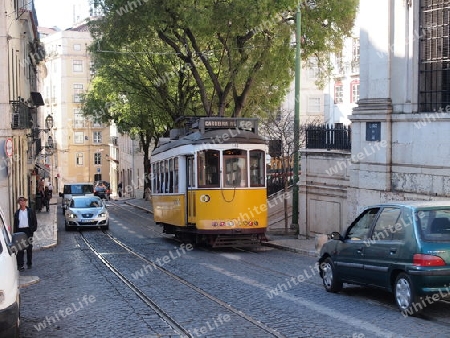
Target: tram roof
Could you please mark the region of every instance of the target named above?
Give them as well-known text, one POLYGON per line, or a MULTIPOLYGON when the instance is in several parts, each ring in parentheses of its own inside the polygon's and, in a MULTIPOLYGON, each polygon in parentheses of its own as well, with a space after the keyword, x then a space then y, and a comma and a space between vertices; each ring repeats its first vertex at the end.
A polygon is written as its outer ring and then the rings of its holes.
POLYGON ((265 144, 266 142, 264 138, 250 131, 234 129, 217 129, 213 130, 203 132, 197 131, 184 136, 178 139, 171 140, 158 146, 152 153, 152 156, 168 150, 185 145, 191 144, 195 145, 200 144, 237 144, 235 143, 244 144, 265 144))

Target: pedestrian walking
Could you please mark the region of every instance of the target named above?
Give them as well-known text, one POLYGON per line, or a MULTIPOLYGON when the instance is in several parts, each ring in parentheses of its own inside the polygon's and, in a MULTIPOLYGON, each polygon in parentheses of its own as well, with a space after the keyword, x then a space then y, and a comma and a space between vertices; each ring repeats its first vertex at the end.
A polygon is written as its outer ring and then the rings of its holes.
POLYGON ((48 187, 50 198, 51 199, 52 198, 53 188, 52 184, 50 182, 48 186, 48 187))
POLYGON ((118 187, 118 196, 121 197, 122 197, 122 182, 119 182, 118 187))
POLYGON ((47 207, 46 208, 46 211, 49 212, 49 206, 51 197, 50 192, 48 187, 46 186, 44 189, 43 202, 43 206, 47 207))
POLYGON ((27 250, 27 264, 28 268, 32 268, 32 250, 33 234, 37 228, 37 219, 34 210, 26 205, 28 199, 22 196, 18 198, 17 202, 19 206, 18 210, 14 213, 14 232, 24 232, 28 236, 27 243, 28 245, 25 247, 20 247, 16 257, 18 270, 23 272, 24 268, 24 251, 27 250))
POLYGON ((37 194, 36 199, 36 209, 39 213, 40 212, 45 202, 45 190, 44 185, 39 185, 37 194))

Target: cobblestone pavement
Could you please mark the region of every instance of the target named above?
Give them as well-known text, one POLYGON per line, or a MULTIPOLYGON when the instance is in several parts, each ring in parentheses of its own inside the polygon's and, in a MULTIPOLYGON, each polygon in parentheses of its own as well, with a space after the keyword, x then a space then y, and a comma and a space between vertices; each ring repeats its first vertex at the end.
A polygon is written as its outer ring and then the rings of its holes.
MULTIPOLYGON (((131 205, 133 200, 110 202, 111 222, 110 231, 104 233, 96 229, 92 230, 65 232, 61 216, 59 215, 58 245, 36 251, 33 269, 24 271, 23 276, 38 274, 41 282, 22 288, 22 337, 173 337, 178 336, 166 321, 165 321, 105 265, 90 249, 83 237, 113 266, 137 285, 144 295, 150 297, 163 311, 190 330, 190 337, 262 337, 267 336, 290 337, 448 337, 448 324, 436 321, 428 321, 421 318, 405 318, 396 310, 391 294, 358 287, 347 287, 339 294, 326 293, 314 268, 317 258, 267 247, 252 251, 238 250, 210 250, 202 248, 181 252, 181 244, 162 234, 161 228, 153 223, 151 213, 131 205), (112 241, 109 234, 143 257, 155 263, 145 264, 112 241), (156 264, 182 280, 178 281, 156 269, 156 264), (269 327, 273 332, 263 330, 251 320, 256 320, 263 327, 269 327), (223 306, 212 300, 219 299, 223 306), (189 284, 201 290, 203 295, 189 284)), ((434 310, 448 314, 450 305, 440 304, 434 310)))
MULTIPOLYGON (((316 243, 316 238, 310 238, 298 237, 295 233, 295 231, 278 226, 269 225, 266 236, 269 242, 264 242, 263 245, 270 246, 280 249, 294 252, 314 257, 317 257, 319 248, 316 243)), ((124 202, 149 212, 152 212, 151 202, 143 199, 128 199, 124 202)))

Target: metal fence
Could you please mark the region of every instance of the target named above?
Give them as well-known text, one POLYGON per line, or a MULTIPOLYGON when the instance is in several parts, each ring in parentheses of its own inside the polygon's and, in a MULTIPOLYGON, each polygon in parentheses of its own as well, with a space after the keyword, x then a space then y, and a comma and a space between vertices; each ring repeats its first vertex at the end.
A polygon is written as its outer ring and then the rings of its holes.
POLYGON ((337 126, 324 124, 324 125, 307 126, 306 131, 306 149, 330 149, 347 150, 351 150, 351 126, 337 126))
POLYGON ((267 172, 267 176, 266 180, 267 184, 267 195, 269 196, 279 191, 284 189, 285 185, 289 186, 293 184, 293 172, 292 167, 288 169, 269 169, 267 172))

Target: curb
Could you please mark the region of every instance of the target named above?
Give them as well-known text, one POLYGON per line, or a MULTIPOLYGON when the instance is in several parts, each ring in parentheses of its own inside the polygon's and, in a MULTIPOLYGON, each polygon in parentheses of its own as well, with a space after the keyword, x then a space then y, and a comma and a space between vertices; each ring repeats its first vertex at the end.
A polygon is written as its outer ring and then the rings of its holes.
POLYGON ((19 280, 20 288, 24 288, 34 284, 36 284, 40 282, 40 278, 37 276, 19 276, 19 280))
POLYGON ((123 202, 126 204, 145 211, 148 213, 152 213, 153 215, 153 211, 144 207, 136 205, 136 204, 131 203, 127 201, 123 202))
POLYGON ((319 257, 316 251, 307 250, 303 249, 299 249, 286 246, 274 243, 266 242, 262 242, 261 245, 264 246, 273 247, 282 250, 297 253, 308 256, 313 257, 319 257))

